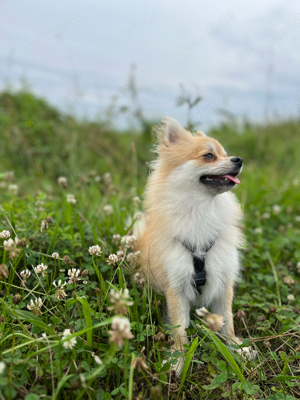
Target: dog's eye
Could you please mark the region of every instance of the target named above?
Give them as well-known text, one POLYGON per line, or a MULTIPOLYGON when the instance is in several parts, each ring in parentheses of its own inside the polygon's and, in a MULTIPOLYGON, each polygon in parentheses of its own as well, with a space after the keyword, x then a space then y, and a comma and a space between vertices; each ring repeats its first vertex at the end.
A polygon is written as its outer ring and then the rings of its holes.
POLYGON ((208 159, 213 159, 214 157, 212 153, 207 153, 209 154, 204 154, 206 155, 202 156, 208 159))

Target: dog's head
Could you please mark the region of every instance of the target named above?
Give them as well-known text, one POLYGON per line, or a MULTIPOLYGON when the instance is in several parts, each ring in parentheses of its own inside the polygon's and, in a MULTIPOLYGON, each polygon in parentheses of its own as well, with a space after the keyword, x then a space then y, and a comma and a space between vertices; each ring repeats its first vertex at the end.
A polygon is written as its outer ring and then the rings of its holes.
POLYGON ((243 160, 239 157, 228 157, 224 149, 218 141, 208 137, 203 133, 199 131, 193 134, 187 131, 173 118, 166 118, 161 126, 157 131, 157 139, 158 141, 157 152, 159 156, 160 169, 165 178, 169 177, 176 186, 181 185, 183 190, 189 188, 199 189, 213 195, 219 194, 232 189, 235 185, 240 183, 237 177, 242 170, 243 160))

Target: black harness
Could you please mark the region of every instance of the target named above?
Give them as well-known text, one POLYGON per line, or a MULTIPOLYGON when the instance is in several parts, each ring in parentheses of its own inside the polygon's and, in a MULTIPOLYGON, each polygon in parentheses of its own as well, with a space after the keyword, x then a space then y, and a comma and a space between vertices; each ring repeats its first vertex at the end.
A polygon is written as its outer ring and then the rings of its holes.
POLYGON ((196 246, 193 246, 185 242, 181 242, 183 246, 191 252, 193 257, 194 273, 194 285, 198 293, 198 294, 202 294, 201 290, 201 286, 204 286, 206 282, 205 260, 206 253, 212 248, 215 243, 215 241, 208 244, 208 245, 204 247, 204 255, 201 257, 196 256, 194 253, 196 249, 196 246))

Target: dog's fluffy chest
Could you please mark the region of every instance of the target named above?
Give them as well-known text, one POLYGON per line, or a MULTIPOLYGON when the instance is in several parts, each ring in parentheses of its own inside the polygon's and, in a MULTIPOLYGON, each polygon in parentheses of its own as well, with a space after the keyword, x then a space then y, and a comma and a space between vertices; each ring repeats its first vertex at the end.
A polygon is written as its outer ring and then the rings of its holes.
POLYGON ((168 222, 168 227, 173 234, 179 241, 188 243, 191 247, 195 248, 195 253, 199 256, 203 253, 204 249, 208 247, 222 237, 224 232, 226 232, 231 226, 235 225, 235 217, 236 205, 234 198, 231 194, 227 193, 214 198, 210 198, 201 201, 193 199, 187 199, 181 206, 175 201, 169 211, 168 222))
POLYGON ((170 245, 166 253, 166 257, 164 265, 167 271, 168 276, 172 286, 178 290, 183 290, 191 302, 195 302, 195 291, 193 287, 193 277, 194 273, 193 256, 192 252, 185 247, 184 244, 193 249, 196 256, 200 257, 205 255, 205 269, 207 276, 207 281, 202 290, 201 304, 210 304, 226 284, 235 280, 239 270, 237 249, 240 241, 240 236, 239 231, 235 223, 235 210, 236 204, 234 198, 231 194, 224 194, 210 200, 197 204, 190 200, 180 213, 174 201, 174 213, 170 211, 169 235, 170 245), (207 249, 212 245, 214 246, 206 253, 207 249))

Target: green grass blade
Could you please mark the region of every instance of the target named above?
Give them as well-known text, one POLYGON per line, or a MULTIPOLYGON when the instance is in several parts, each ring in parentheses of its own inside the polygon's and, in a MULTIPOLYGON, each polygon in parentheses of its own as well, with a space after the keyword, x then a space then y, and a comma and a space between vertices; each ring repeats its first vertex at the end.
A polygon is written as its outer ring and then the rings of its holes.
MULTIPOLYGON (((245 383, 246 381, 238 365, 234 359, 230 351, 222 341, 212 332, 211 331, 210 336, 214 343, 216 348, 223 356, 235 372, 240 381, 240 382, 245 383)), ((208 331, 208 328, 204 327, 205 330, 208 331)))
POLYGON ((186 376, 191 362, 195 351, 198 345, 198 337, 196 337, 193 341, 187 354, 186 354, 183 368, 179 390, 177 395, 177 399, 178 399, 182 389, 183 385, 185 381, 186 376))
MULTIPOLYGON (((96 329, 100 327, 105 326, 110 324, 112 320, 112 318, 108 318, 108 319, 89 328, 86 328, 77 332, 75 332, 71 335, 69 335, 63 342, 62 340, 53 342, 48 346, 47 346, 42 349, 30 354, 30 357, 27 357, 19 363, 27 362, 29 358, 35 357, 36 356, 57 346, 58 346, 65 341, 75 337, 82 336, 83 334, 88 332, 94 329, 96 329)), ((6 354, 12 351, 12 347, 2 352, 2 355, 6 354)), ((22 344, 17 347, 20 348, 28 345, 28 343, 22 343, 22 344)))
POLYGON ((272 379, 270 379, 270 382, 276 382, 290 380, 300 380, 300 376, 296 376, 282 375, 278 375, 278 376, 272 379))
POLYGON ((34 324, 40 328, 45 332, 49 334, 53 334, 54 332, 53 328, 42 321, 43 320, 36 315, 31 312, 17 309, 13 310, 1 299, 0 300, 4 305, 6 308, 6 312, 10 317, 18 319, 19 321, 22 320, 26 321, 32 324, 34 324))
POLYGON ((133 379, 134 371, 133 362, 135 358, 135 354, 132 354, 132 358, 131 362, 130 371, 129 379, 128 392, 129 397, 127 398, 130 400, 132 400, 133 390, 133 379))
POLYGON ((73 209, 73 215, 75 220, 77 224, 78 229, 80 234, 82 247, 84 250, 85 246, 85 238, 83 226, 77 213, 73 209))
MULTIPOLYGON (((77 298, 80 302, 82 305, 87 328, 91 328, 93 327, 93 325, 91 315, 92 311, 90 307, 86 298, 77 296, 77 298)), ((88 330, 90 331, 87 331, 87 342, 88 346, 92 348, 92 340, 93 334, 92 329, 88 330)))
POLYGON ((70 374, 70 375, 65 376, 58 382, 56 390, 54 395, 53 400, 55 400, 59 397, 57 397, 60 391, 63 387, 66 382, 73 376, 74 376, 74 374, 70 374))

